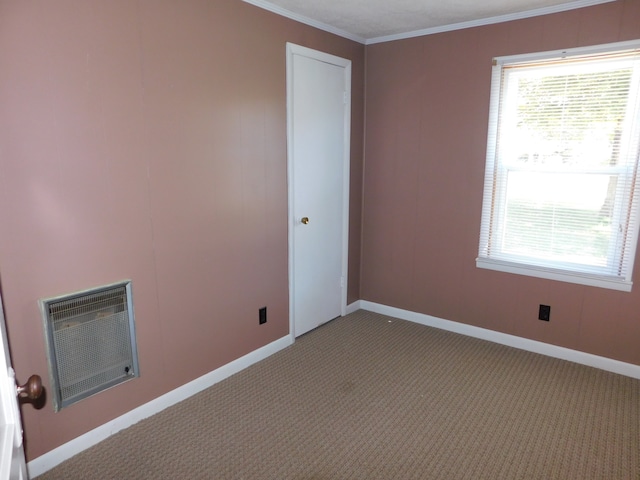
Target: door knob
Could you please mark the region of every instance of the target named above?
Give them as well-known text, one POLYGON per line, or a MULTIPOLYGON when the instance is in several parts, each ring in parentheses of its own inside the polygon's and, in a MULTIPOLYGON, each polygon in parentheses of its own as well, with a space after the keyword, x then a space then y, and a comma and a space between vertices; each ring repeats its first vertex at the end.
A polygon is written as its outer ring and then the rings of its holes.
POLYGON ((301 223, 307 225, 309 223, 309 219, 308 217, 304 217, 301 219, 301 223))
POLYGON ((43 390, 41 377, 38 375, 32 375, 24 385, 17 387, 17 394, 19 398, 26 398, 34 400, 38 399, 41 395, 43 390))

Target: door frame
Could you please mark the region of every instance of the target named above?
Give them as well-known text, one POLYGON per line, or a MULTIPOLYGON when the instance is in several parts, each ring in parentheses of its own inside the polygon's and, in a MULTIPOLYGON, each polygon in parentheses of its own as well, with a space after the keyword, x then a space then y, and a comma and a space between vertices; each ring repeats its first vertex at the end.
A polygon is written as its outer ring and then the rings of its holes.
POLYGON ((294 76, 293 61, 294 55, 300 55, 343 68, 345 84, 344 121, 343 170, 342 238, 341 299, 341 315, 345 316, 347 306, 348 266, 349 214, 350 156, 351 111, 351 61, 343 58, 287 42, 286 47, 287 118, 287 174, 288 196, 288 266, 289 288, 289 312, 290 334, 292 341, 295 341, 295 301, 294 254, 295 248, 294 229, 295 225, 293 171, 294 166, 293 149, 293 88, 294 76))
POLYGON ((16 385, 15 373, 12 367, 2 297, 0 293, 0 419, 0 478, 6 478, 24 480, 29 479, 28 475, 23 444, 23 432, 16 385))

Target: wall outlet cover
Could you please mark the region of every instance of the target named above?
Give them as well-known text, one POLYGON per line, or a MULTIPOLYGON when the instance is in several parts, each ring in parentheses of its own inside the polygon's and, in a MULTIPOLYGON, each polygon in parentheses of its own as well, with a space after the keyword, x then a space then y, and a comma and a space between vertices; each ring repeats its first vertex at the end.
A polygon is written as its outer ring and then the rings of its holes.
POLYGON ((550 306, 548 305, 544 305, 540 304, 539 309, 539 314, 538 319, 544 321, 550 321, 550 306))

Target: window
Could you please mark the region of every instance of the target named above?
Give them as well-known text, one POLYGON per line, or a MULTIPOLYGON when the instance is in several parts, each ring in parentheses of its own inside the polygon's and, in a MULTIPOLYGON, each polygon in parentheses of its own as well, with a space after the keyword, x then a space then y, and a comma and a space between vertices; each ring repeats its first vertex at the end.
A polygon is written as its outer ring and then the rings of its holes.
POLYGON ((638 188, 636 184, 640 137, 640 41, 561 51, 499 58, 494 61, 492 77, 491 103, 478 267, 627 291, 631 291, 631 276, 638 236, 638 188))

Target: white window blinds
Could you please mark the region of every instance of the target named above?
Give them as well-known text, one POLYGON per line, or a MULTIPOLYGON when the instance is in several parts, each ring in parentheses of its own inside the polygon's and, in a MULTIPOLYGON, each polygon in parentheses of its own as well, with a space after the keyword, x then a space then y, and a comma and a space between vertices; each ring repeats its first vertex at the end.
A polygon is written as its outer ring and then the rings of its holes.
POLYGON ((630 291, 638 230, 638 203, 636 181, 640 134, 640 44, 626 43, 595 48, 592 52, 585 49, 528 56, 497 59, 493 71, 486 169, 478 266, 511 272, 630 291))

